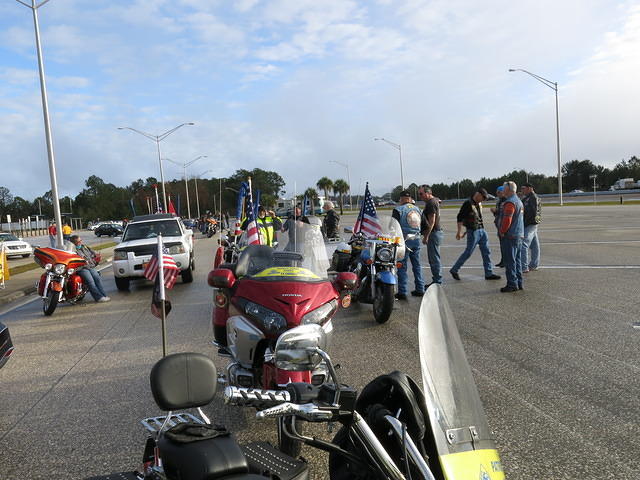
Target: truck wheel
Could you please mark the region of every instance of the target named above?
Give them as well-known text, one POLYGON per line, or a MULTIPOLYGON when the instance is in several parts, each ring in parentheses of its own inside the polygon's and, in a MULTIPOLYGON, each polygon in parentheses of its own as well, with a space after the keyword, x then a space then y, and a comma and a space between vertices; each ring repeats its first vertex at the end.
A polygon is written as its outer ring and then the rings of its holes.
POLYGON ((189 283, 193 282, 193 272, 191 266, 189 266, 189 268, 181 271, 181 276, 184 284, 185 283, 189 283))
POLYGON ((129 291, 130 281, 130 279, 125 277, 115 277, 115 281, 117 289, 120 291, 129 291))

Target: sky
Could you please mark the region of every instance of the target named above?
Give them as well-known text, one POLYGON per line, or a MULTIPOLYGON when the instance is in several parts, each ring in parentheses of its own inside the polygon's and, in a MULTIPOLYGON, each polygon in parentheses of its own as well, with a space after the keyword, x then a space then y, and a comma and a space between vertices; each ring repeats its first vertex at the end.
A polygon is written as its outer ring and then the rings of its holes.
MULTIPOLYGON (((182 164, 206 154, 186 170, 189 176, 227 177, 240 168, 276 170, 286 181, 287 196, 315 185, 319 177, 350 179, 353 193, 362 192, 366 181, 374 194, 382 194, 400 183, 399 150, 373 138, 382 137, 402 146, 404 184, 448 182, 494 176, 519 168, 551 175, 557 173, 554 91, 522 72, 508 73, 509 68, 524 69, 558 83, 561 150, 562 161, 589 159, 608 167, 640 153, 640 1, 590 0, 535 1, 411 0, 52 0, 38 9, 60 196, 77 194, 91 174, 122 187, 137 179, 160 176, 155 142, 120 126, 126 126, 157 135, 190 121, 161 142, 162 155, 182 164)), ((50 189, 32 13, 16 1, 0 0, 0 185, 29 200, 50 189)), ((165 179, 182 178, 182 168, 165 162, 165 179)))

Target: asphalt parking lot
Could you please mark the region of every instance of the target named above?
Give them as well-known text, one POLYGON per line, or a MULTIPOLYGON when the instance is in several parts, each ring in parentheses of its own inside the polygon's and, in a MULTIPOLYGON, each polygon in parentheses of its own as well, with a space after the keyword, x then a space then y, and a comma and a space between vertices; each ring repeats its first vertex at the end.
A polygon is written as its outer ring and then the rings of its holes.
MULTIPOLYGON (((464 247, 464 241, 455 241, 455 209, 442 210, 445 238, 442 253, 445 268, 446 294, 458 321, 459 330, 509 479, 638 479, 640 470, 638 447, 640 408, 640 332, 630 326, 639 319, 640 253, 640 205, 546 208, 541 229, 542 267, 526 275, 524 291, 510 294, 498 293, 504 281, 485 281, 477 251, 460 272, 461 281, 454 281, 447 271, 464 247)), ((18 307, 0 317, 10 328, 17 352, 0 372, 0 479, 76 479, 138 467, 146 435, 138 420, 158 413, 148 389, 148 371, 162 353, 159 321, 149 313, 150 285, 135 286, 129 294, 117 292, 109 268, 103 274, 112 303, 60 307, 52 317, 43 317, 39 300, 18 307)), ((376 325, 369 306, 356 305, 336 316, 331 356, 340 366, 342 381, 361 388, 377 375, 398 369, 419 380, 416 328, 419 299, 413 298, 396 308, 388 324, 376 325)), ((178 284, 169 294, 174 306, 169 319, 169 351, 199 351, 217 358, 209 343, 212 292, 205 279, 213 260, 214 238, 197 241, 197 268, 194 284, 178 284)), ((255 421, 251 411, 223 406, 219 399, 204 410, 213 418, 233 429, 241 440, 276 438, 273 422, 255 421)), ((326 479, 325 456, 305 447, 303 455, 311 460, 315 479, 326 479)), ((489 227, 493 253, 497 252, 494 229, 489 227)), ((343 226, 352 224, 353 217, 343 216, 343 226)), ((225 360, 215 360, 221 368, 225 360)))

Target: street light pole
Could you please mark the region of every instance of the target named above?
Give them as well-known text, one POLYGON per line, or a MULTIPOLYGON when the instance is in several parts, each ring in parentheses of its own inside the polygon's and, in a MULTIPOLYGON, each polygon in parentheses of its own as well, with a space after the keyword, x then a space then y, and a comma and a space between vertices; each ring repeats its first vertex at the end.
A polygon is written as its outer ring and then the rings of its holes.
POLYGON ((46 143, 48 156, 49 170, 55 221, 57 226, 56 233, 56 246, 63 249, 62 221, 59 202, 56 169, 52 135, 50 123, 47 94, 43 59, 37 10, 50 0, 45 0, 37 5, 35 0, 31 0, 31 5, 21 0, 15 0, 32 10, 33 16, 40 82, 46 143))
POLYGON ((187 211, 188 218, 191 219, 190 207, 190 203, 188 189, 187 177, 186 168, 194 163, 201 158, 206 158, 206 155, 201 155, 188 162, 182 164, 180 163, 165 157, 164 159, 176 165, 183 167, 183 171, 185 186, 186 195, 187 211))
POLYGON ((163 195, 163 209, 166 213, 167 209, 167 200, 164 177, 162 161, 161 157, 160 144, 161 141, 180 128, 186 125, 194 126, 194 122, 187 122, 179 125, 159 135, 155 135, 151 134, 135 129, 131 127, 118 127, 119 130, 127 129, 142 135, 156 142, 161 179, 163 195))
POLYGON ((401 145, 390 141, 384 138, 374 138, 375 141, 379 141, 377 140, 383 141, 390 145, 398 150, 399 154, 400 165, 401 181, 401 187, 403 191, 404 189, 403 164, 402 159, 402 152, 401 145))
POLYGON ((204 172, 203 172, 199 175, 194 177, 195 188, 197 207, 197 213, 198 219, 201 217, 199 201, 198 188, 197 182, 198 178, 211 171, 212 170, 208 170, 204 172))
POLYGON ((349 187, 350 209, 353 209, 352 196, 351 188, 350 175, 350 171, 349 166, 347 163, 343 163, 335 160, 331 160, 328 162, 338 164, 346 168, 347 170, 348 181, 349 187))
POLYGON ((596 203, 596 182, 597 174, 592 174, 588 177, 591 178, 593 181, 593 196, 594 206, 596 203))
POLYGON ((561 165, 560 148, 559 125, 558 87, 558 84, 540 76, 523 69, 509 69, 509 72, 514 72, 519 71, 529 75, 544 85, 552 89, 555 93, 556 127, 556 136, 558 179, 558 184, 559 200, 561 207, 563 204, 562 179, 561 165))

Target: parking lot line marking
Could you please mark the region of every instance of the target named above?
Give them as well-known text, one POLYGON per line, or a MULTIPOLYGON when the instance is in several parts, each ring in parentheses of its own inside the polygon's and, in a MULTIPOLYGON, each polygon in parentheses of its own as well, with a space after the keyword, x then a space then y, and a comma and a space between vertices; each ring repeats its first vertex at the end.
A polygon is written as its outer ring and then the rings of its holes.
MULTIPOLYGON (((640 265, 581 265, 572 264, 568 265, 547 265, 539 266, 537 270, 546 269, 640 269, 640 265)), ((466 265, 461 267, 461 269, 482 269, 485 268, 481 265, 466 265)), ((451 265, 442 265, 443 270, 448 270, 453 266, 451 265)), ((422 269, 425 270, 430 269, 430 266, 423 266, 422 269)))

